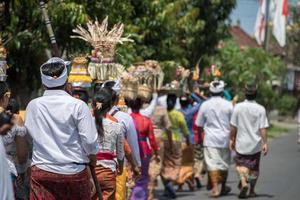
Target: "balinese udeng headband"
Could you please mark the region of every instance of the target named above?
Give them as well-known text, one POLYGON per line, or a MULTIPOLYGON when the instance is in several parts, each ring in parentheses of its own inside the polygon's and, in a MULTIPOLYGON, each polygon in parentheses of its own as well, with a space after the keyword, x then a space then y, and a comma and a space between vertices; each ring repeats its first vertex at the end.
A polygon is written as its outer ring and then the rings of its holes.
POLYGON ((210 89, 209 87, 210 92, 215 93, 220 93, 224 91, 225 84, 224 81, 214 81, 210 83, 210 89))
POLYGON ((64 61, 63 59, 56 57, 54 57, 50 59, 40 67, 41 78, 42 80, 43 85, 44 85, 49 88, 52 88, 61 86, 65 84, 67 80, 68 76, 67 67, 70 63, 69 61, 64 61), (56 78, 43 74, 42 69, 45 65, 49 64, 53 64, 56 63, 62 64, 64 65, 64 69, 62 73, 59 77, 56 78))
POLYGON ((115 91, 117 95, 120 95, 122 87, 121 82, 120 80, 115 80, 117 81, 107 81, 103 83, 102 88, 106 87, 106 83, 110 82, 114 82, 114 85, 111 89, 115 91))

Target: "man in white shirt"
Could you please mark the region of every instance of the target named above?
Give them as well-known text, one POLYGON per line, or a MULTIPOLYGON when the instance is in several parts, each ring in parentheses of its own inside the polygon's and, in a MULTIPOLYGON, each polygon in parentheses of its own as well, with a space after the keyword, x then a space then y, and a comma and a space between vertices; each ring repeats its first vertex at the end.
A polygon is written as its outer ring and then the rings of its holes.
POLYGON ((260 156, 262 152, 265 156, 268 152, 267 135, 267 129, 269 125, 268 122, 265 108, 257 103, 255 101, 257 93, 257 86, 254 84, 247 84, 245 87, 245 92, 246 100, 236 105, 233 112, 231 120, 232 132, 231 130, 230 148, 236 151, 236 168, 239 174, 240 178, 240 182, 239 186, 241 190, 239 196, 241 198, 247 198, 248 184, 249 182, 250 186, 250 197, 255 197, 255 187, 259 172, 260 156))
POLYGON ((228 173, 230 158, 229 142, 230 130, 230 120, 233 108, 233 105, 229 102, 222 98, 222 93, 223 95, 225 85, 223 81, 212 81, 210 85, 211 98, 204 102, 200 108, 196 120, 195 124, 199 127, 199 132, 202 132, 204 128, 205 135, 203 143, 204 147, 204 158, 207 165, 208 173, 209 171, 208 177, 209 179, 207 188, 212 190, 210 194, 211 197, 216 197, 228 194, 231 190, 226 184, 228 173), (219 190, 219 184, 223 184, 222 185, 221 193, 219 190))
POLYGON ((31 173, 31 178, 30 199, 38 200, 47 199, 90 199, 91 193, 90 178, 87 167, 88 163, 95 166, 96 158, 95 154, 98 152, 97 140, 98 134, 90 111, 88 107, 83 101, 73 98, 64 90, 68 76, 67 71, 66 62, 59 58, 51 58, 41 66, 41 74, 42 82, 46 90, 43 96, 35 99, 30 102, 27 107, 26 112, 25 126, 33 139, 33 149, 31 173))

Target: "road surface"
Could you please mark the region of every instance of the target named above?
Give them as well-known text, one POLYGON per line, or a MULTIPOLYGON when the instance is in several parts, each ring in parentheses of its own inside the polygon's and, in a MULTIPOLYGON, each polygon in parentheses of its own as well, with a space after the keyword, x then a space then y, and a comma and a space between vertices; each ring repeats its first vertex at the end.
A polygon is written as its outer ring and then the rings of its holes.
MULTIPOLYGON (((296 143, 297 133, 291 133, 270 141, 270 148, 268 156, 262 157, 261 164, 261 174, 257 184, 257 191, 258 197, 254 198, 256 200, 300 200, 300 148, 296 143)), ((189 192, 186 187, 183 192, 178 193, 178 200, 204 200, 208 199, 208 191, 204 188, 195 192, 189 192)), ((234 170, 234 166, 232 166, 229 173, 228 185, 232 188, 232 192, 228 196, 219 198, 219 199, 226 200, 238 199, 237 195, 239 191, 237 188, 238 179, 236 171, 234 170)), ((156 198, 163 200, 167 200, 163 196, 163 190, 161 184, 157 192, 156 198)))

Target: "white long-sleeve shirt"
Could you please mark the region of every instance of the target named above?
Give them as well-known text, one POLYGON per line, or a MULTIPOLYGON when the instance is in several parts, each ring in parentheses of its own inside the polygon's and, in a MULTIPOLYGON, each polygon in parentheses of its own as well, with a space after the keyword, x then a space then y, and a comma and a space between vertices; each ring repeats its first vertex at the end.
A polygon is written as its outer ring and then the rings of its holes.
POLYGON ((33 139, 33 146, 32 165, 35 165, 43 170, 60 174, 75 174, 80 172, 86 168, 84 164, 89 163, 88 155, 97 153, 98 147, 97 139, 98 135, 95 124, 90 111, 87 105, 83 101, 73 98, 69 94, 62 90, 46 90, 43 96, 35 99, 28 104, 26 111, 25 125, 29 133, 33 139))
POLYGON ((1 138, 0 141, 0 195, 1 199, 6 200, 13 200, 14 198, 13 188, 12 187, 11 176, 9 172, 6 156, 6 154, 1 138))
POLYGON ((124 133, 125 136, 131 149, 132 149, 132 152, 134 160, 138 166, 141 166, 140 150, 139 149, 138 138, 136 130, 132 117, 128 114, 119 110, 116 106, 115 106, 111 109, 110 114, 113 114, 113 118, 114 116, 118 121, 120 123, 123 125, 124 133))
POLYGON ((158 103, 158 95, 157 93, 153 93, 151 102, 150 103, 147 107, 140 110, 140 114, 149 118, 151 118, 155 110, 158 103))

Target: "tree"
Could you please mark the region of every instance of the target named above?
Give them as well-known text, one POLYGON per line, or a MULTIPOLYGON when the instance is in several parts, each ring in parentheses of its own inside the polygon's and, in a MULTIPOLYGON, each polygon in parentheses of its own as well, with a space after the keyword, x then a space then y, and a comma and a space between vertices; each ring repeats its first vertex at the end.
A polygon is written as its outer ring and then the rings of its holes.
POLYGON ((290 16, 290 25, 288 25, 287 32, 287 45, 288 55, 287 55, 289 62, 290 62, 296 65, 300 66, 300 3, 299 3, 296 5, 291 7, 290 16))
MULTIPOLYGON (((218 41, 226 36, 227 25, 226 21, 235 4, 235 0, 220 1, 216 0, 209 1, 205 0, 117 0, 49 0, 47 4, 49 13, 60 51, 70 59, 76 55, 89 53, 91 49, 89 45, 77 39, 71 39, 72 30, 78 24, 84 24, 89 20, 102 20, 108 14, 110 25, 120 22, 125 23, 125 35, 131 34, 135 42, 118 47, 116 58, 118 62, 127 66, 135 62, 147 59, 154 59, 166 63, 174 62, 190 68, 194 66, 201 57, 213 54, 218 41)), ((39 68, 40 64, 45 61, 50 48, 49 39, 42 17, 38 0, 12 0, 5 2, 5 16, 0 19, 4 21, 3 32, 4 38, 9 41, 6 46, 9 52, 8 59, 11 68, 9 72, 9 81, 14 93, 24 93, 21 98, 29 97, 22 102, 27 102, 30 97, 37 92, 40 87, 39 68), (20 88, 20 84, 25 87, 20 88)))
MULTIPOLYGON (((275 107, 279 96, 279 92, 274 89, 272 83, 274 81, 282 80, 284 77, 286 69, 284 64, 279 58, 272 55, 260 48, 252 48, 242 49, 232 41, 229 40, 224 43, 224 47, 219 49, 218 53, 210 58, 210 63, 215 65, 220 68, 222 74, 221 78, 225 81, 227 85, 227 89, 234 95, 238 95, 239 97, 243 97, 243 87, 248 81, 254 82, 258 84, 259 91, 258 96, 258 102, 262 103, 269 111, 275 107)), ((213 79, 210 76, 208 80, 213 79)))

